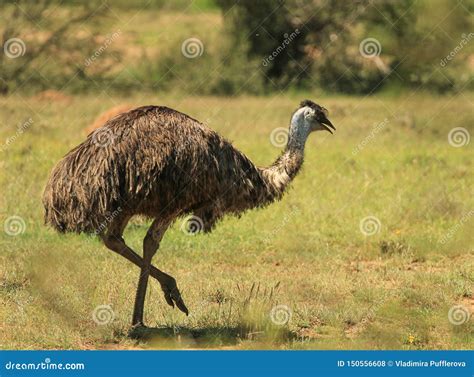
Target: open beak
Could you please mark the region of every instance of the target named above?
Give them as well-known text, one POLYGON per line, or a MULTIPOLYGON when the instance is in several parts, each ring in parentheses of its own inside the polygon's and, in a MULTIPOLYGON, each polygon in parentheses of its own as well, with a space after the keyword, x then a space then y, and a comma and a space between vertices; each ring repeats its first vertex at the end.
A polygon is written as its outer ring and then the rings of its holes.
POLYGON ((332 123, 326 118, 325 118, 320 122, 324 128, 332 134, 333 134, 333 131, 331 130, 336 130, 332 123))

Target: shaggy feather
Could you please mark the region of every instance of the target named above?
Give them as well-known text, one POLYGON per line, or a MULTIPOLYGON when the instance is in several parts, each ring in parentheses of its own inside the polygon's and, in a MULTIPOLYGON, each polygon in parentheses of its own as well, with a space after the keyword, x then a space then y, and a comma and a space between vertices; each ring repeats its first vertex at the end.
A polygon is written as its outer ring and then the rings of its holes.
POLYGON ((44 192, 45 222, 61 232, 102 233, 118 210, 125 217, 140 215, 153 218, 165 218, 192 213, 204 220, 204 231, 210 231, 218 220, 227 213, 237 215, 250 208, 261 207, 281 198, 286 187, 298 172, 303 160, 302 151, 286 150, 270 168, 258 168, 242 153, 233 147, 231 143, 198 121, 184 114, 166 107, 145 106, 117 116, 89 135, 86 140, 67 154, 53 170, 44 192))

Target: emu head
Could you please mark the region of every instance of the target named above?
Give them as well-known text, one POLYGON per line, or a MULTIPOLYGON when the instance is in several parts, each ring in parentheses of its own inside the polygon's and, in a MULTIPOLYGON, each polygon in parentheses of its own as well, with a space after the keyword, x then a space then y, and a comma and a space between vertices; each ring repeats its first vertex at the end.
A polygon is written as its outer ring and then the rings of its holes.
POLYGON ((296 110, 293 116, 298 118, 298 123, 306 123, 305 127, 306 126, 309 130, 309 132, 318 131, 328 131, 331 133, 335 128, 332 123, 328 119, 328 110, 310 100, 305 100, 300 103, 300 107, 296 110))
POLYGON ((300 103, 299 108, 293 113, 289 130, 289 138, 288 143, 290 148, 293 147, 299 148, 303 147, 309 134, 315 131, 327 131, 331 132, 336 129, 328 119, 328 111, 324 108, 309 100, 305 100, 300 103))

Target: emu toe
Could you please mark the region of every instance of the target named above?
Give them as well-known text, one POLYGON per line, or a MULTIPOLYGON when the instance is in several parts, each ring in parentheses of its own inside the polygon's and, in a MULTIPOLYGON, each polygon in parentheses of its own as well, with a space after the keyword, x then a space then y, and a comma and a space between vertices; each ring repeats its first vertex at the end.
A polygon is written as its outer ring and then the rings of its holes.
POLYGON ((175 286, 174 288, 164 287, 162 287, 164 294, 165 299, 168 304, 173 307, 176 305, 176 307, 188 316, 189 312, 185 304, 177 287, 175 286))

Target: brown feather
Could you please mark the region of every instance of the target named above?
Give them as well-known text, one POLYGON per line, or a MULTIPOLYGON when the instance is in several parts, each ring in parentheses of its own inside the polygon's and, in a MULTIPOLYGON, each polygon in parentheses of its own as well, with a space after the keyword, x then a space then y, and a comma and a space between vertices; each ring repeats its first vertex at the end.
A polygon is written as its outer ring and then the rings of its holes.
POLYGON ((144 106, 115 117, 89 135, 86 140, 67 154, 53 170, 44 192, 45 222, 61 232, 102 232, 110 217, 119 210, 126 216, 142 215, 153 218, 181 215, 192 213, 204 220, 204 231, 210 231, 218 220, 228 213, 237 215, 248 209, 264 206, 281 197, 288 182, 275 181, 275 172, 287 174, 291 180, 298 171, 303 161, 302 154, 286 152, 268 169, 258 168, 228 141, 198 121, 184 114, 166 107, 144 106))

